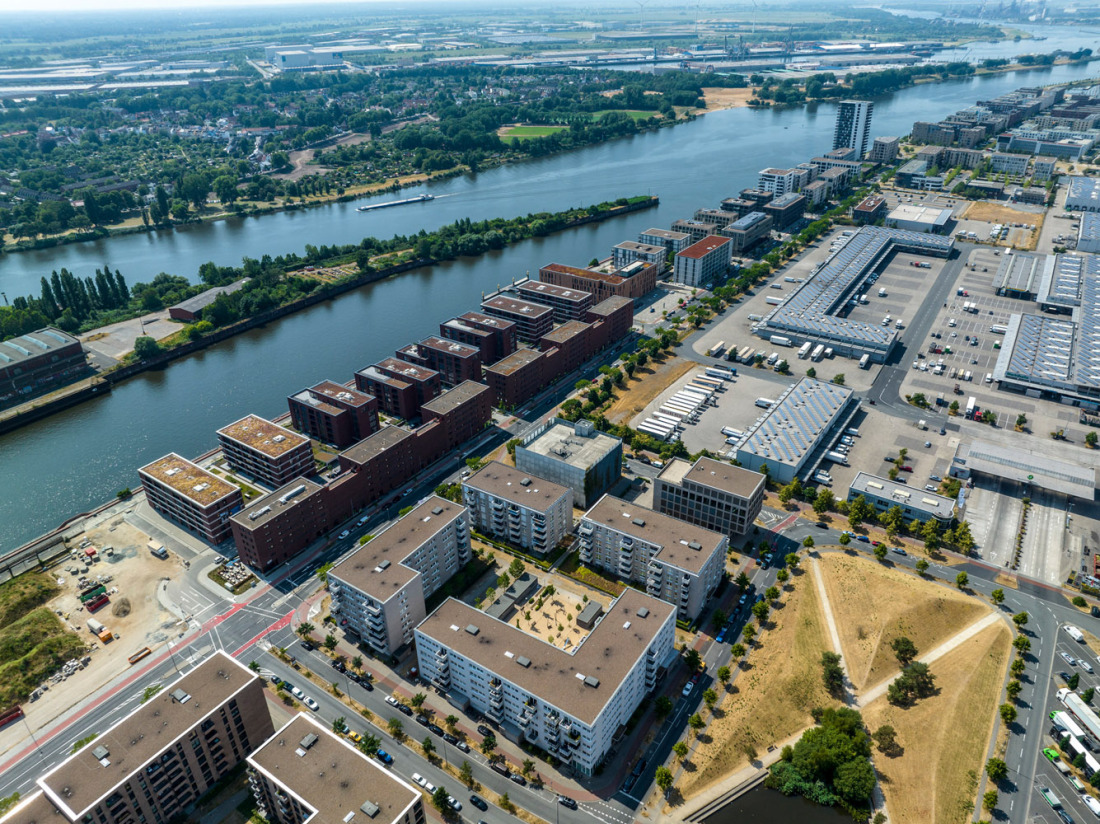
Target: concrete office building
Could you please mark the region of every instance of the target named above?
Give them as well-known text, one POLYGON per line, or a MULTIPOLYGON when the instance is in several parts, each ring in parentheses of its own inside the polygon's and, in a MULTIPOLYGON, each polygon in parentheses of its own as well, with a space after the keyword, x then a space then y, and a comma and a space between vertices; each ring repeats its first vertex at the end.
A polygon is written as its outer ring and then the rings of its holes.
POLYGON ((593 296, 590 292, 554 285, 556 284, 528 280, 517 285, 516 290, 522 298, 550 307, 553 311, 553 322, 564 323, 571 320, 583 320, 588 310, 593 304, 593 296))
POLYGON ((436 336, 430 336, 417 343, 408 345, 396 351, 395 356, 400 360, 429 369, 438 373, 443 384, 454 387, 466 381, 481 381, 482 366, 479 349, 474 346, 436 336))
POLYGON ((48 327, 0 342, 0 406, 19 397, 74 378, 84 373, 88 368, 84 351, 78 339, 58 329, 48 327))
POLYGON ((612 603, 588 635, 567 651, 452 598, 447 600, 414 631, 421 675, 461 707, 467 705, 499 725, 501 733, 515 740, 527 740, 544 749, 579 775, 592 776, 608 755, 618 733, 641 703, 652 695, 675 653, 675 606, 629 588, 612 603))
MULTIPOLYGON (((721 235, 730 239, 730 246, 726 251, 730 254, 742 254, 760 242, 769 238, 773 222, 772 216, 762 212, 751 212, 743 217, 731 223, 721 231, 721 235)), ((690 247, 680 254, 685 255, 694 247, 690 247)), ((799 195, 795 196, 802 198, 803 204, 806 200, 799 195)), ((785 195, 775 200, 782 200, 785 195)))
POLYGON ((704 457, 693 463, 680 459, 674 459, 668 462, 654 481, 653 505, 658 512, 733 537, 746 534, 761 510, 765 488, 765 477, 760 473, 704 457))
POLYGON ((713 224, 693 219, 678 219, 672 223, 672 230, 677 232, 686 233, 689 237, 690 243, 693 244, 709 236, 717 233, 719 227, 713 224))
POLYGON ((223 652, 216 651, 185 675, 178 678, 36 781, 36 791, 2 818, 3 824, 87 824, 164 824, 181 819, 187 809, 274 732, 260 677, 223 652))
POLYGON ((481 306, 485 313, 511 322, 516 325, 517 336, 519 340, 528 343, 535 343, 552 329, 554 321, 554 310, 546 305, 524 300, 501 294, 484 301, 481 306))
POLYGON ((943 526, 949 525, 955 517, 954 503, 953 499, 934 493, 920 490, 897 481, 861 471, 857 473, 849 488, 847 499, 850 503, 860 496, 880 514, 886 513, 895 506, 899 507, 907 523, 915 519, 923 523, 933 519, 943 526))
POLYGON ((777 198, 763 207, 763 212, 772 218, 773 224, 778 230, 784 231, 802 217, 807 204, 807 199, 804 195, 792 192, 777 198))
POLYGON ((587 567, 596 566, 628 581, 645 585, 647 594, 676 606, 678 620, 693 621, 699 617, 721 579, 729 542, 727 535, 667 516, 630 502, 605 494, 583 517, 577 531, 580 559, 587 567))
POLYGON ((679 252, 674 259, 673 281, 679 283, 695 287, 703 286, 725 278, 730 266, 733 244, 729 237, 709 236, 679 252))
POLYGON ((870 154, 868 159, 872 162, 882 164, 886 164, 893 163, 897 158, 899 150, 899 141, 898 137, 889 136, 891 137, 876 137, 873 142, 870 154))
POLYGON ((574 423, 551 417, 525 437, 514 453, 516 466, 520 471, 551 480, 572 489, 574 506, 589 507, 621 478, 622 440, 597 431, 591 421, 581 420, 574 423))
POLYGON ((639 243, 646 245, 661 246, 675 254, 690 245, 690 236, 685 233, 656 228, 651 228, 639 234, 639 243))
POLYGON ((866 155, 870 139, 870 129, 873 112, 873 103, 866 101, 841 101, 838 106, 833 143, 833 149, 845 147, 855 149, 860 160, 866 155))
POLYGON ((990 157, 993 172, 1001 174, 1005 173, 1016 176, 1026 176, 1029 162, 1029 155, 1025 154, 1011 154, 995 152, 990 157))
POLYGON ((773 405, 747 430, 737 449, 737 459, 743 468, 759 471, 766 464, 771 478, 782 484, 789 483, 796 476, 806 480, 826 451, 831 433, 837 432, 859 406, 851 388, 804 377, 784 391, 773 405))
POLYGON ((865 198, 853 208, 852 215, 857 222, 864 224, 872 224, 885 217, 888 211, 886 198, 882 195, 872 194, 865 198))
POLYGON ((366 820, 376 824, 426 824, 421 791, 357 749, 352 744, 319 723, 310 715, 299 713, 247 758, 249 785, 260 813, 271 824, 345 824, 366 820))
POLYGON ((1053 179, 1056 175, 1056 166, 1057 160, 1052 157, 1035 157, 1033 161, 1032 178, 1037 181, 1045 181, 1053 179))
POLYGON ((555 548, 572 529, 572 489, 523 472, 515 468, 493 461, 462 482, 463 501, 469 512, 473 528, 480 532, 541 555, 555 548))
POLYGON ((243 506, 243 497, 240 487, 229 483, 173 452, 137 470, 146 494, 147 501, 156 512, 214 544, 220 543, 230 536, 229 517, 243 506))
POLYGON ((327 380, 289 396, 288 403, 294 428, 320 441, 341 448, 345 448, 379 430, 378 401, 374 396, 346 387, 331 380, 327 380))
POLYGON ((515 323, 478 312, 469 312, 440 324, 441 337, 479 348, 482 366, 486 366, 492 364, 514 352, 518 346, 515 323))
POLYGON ((314 474, 314 461, 310 440, 290 430, 254 415, 249 415, 217 431, 223 454, 232 469, 262 483, 271 488, 277 488, 296 478, 314 474))
POLYGON ((665 246, 631 241, 623 241, 613 247, 612 254, 613 265, 618 268, 624 267, 636 261, 642 261, 647 264, 656 265, 661 273, 665 270, 667 250, 665 246))
POLYGON ((338 562, 327 574, 334 611, 348 620, 348 626, 378 654, 391 655, 413 640, 413 630, 426 616, 425 601, 471 559, 469 518, 465 507, 432 495, 391 526, 338 562))

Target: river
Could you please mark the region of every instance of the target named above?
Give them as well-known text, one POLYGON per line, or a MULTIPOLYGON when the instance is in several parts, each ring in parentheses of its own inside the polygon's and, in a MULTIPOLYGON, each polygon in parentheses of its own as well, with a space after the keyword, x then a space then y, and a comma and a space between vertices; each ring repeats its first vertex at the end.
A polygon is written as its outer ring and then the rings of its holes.
MULTIPOLYGON (((439 197, 433 202, 358 214, 354 204, 336 204, 305 210, 3 256, 0 260, 0 287, 10 296, 36 291, 40 276, 64 265, 82 277, 107 261, 132 283, 163 271, 192 276, 204 260, 235 264, 242 258, 302 249, 304 244, 349 243, 369 234, 383 236, 433 228, 463 217, 479 218, 560 209, 628 195, 654 193, 662 198, 659 208, 518 245, 479 259, 456 261, 368 286, 177 362, 162 372, 144 373, 105 396, 0 437, 0 550, 11 549, 138 482, 135 468, 170 451, 194 456, 216 445, 215 430, 248 413, 273 416, 286 410, 285 396, 325 378, 347 381, 355 370, 388 355, 400 345, 438 331, 438 322, 478 305, 482 293, 551 261, 581 265, 650 226, 664 226, 754 184, 760 167, 793 165, 830 149, 835 105, 826 103, 787 109, 735 109, 707 114, 693 122, 546 159, 507 166, 414 189, 403 196, 429 191, 439 197)), ((915 119, 938 119, 973 102, 1025 85, 1054 83, 1092 76, 1093 66, 1060 66, 1024 72, 978 77, 905 89, 875 101, 873 135, 905 135, 915 119)))

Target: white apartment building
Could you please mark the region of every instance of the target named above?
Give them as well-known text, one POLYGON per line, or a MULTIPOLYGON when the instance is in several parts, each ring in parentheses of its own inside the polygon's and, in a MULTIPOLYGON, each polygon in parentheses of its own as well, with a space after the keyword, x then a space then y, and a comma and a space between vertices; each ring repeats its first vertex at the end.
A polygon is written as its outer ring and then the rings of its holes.
POLYGON ((655 228, 651 228, 639 234, 639 242, 646 245, 661 246, 675 254, 690 245, 691 237, 688 233, 655 228))
POLYGON ((708 599, 720 582, 729 543, 728 536, 605 494, 583 517, 578 529, 580 560, 587 566, 599 567, 630 581, 645 584, 647 594, 677 606, 679 620, 694 620, 700 615, 708 599))
POLYGON ((779 169, 770 167, 760 170, 758 177, 757 189, 763 191, 770 192, 777 196, 798 190, 800 181, 807 170, 791 169, 779 169))
POLYGON ((516 740, 526 740, 549 752, 581 775, 592 775, 610 751, 616 731, 627 722, 640 703, 652 695, 669 660, 675 656, 675 606, 629 588, 606 608, 606 612, 584 639, 567 651, 455 599, 448 599, 414 631, 421 675, 459 704, 465 703, 499 724, 504 734, 516 740))
POLYGON ((469 517, 465 507, 432 495, 394 524, 338 563, 328 573, 333 612, 349 619, 348 627, 379 653, 388 654, 413 641, 413 630, 426 616, 425 599, 437 590, 471 559, 469 517))
POLYGON ((731 262, 732 242, 728 237, 710 235, 684 249, 675 256, 673 281, 695 287, 702 286, 725 278, 731 262))
POLYGON ((991 165, 993 172, 1001 174, 1006 173, 1015 176, 1025 176, 1027 172, 1030 156, 1025 154, 1013 154, 996 152, 991 155, 991 165))
POLYGON ((473 528, 484 534, 494 537, 539 554, 544 554, 556 547, 572 528, 572 489, 529 474, 498 462, 491 462, 462 483, 463 501, 469 512, 473 528))

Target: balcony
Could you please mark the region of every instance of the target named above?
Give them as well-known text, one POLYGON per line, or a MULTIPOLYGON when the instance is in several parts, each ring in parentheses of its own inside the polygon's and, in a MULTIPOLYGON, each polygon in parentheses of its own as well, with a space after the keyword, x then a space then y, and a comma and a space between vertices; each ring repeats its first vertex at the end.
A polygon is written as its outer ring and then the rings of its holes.
POLYGON ((371 604, 364 604, 364 610, 368 615, 376 618, 380 618, 383 613, 382 609, 378 606, 371 604))

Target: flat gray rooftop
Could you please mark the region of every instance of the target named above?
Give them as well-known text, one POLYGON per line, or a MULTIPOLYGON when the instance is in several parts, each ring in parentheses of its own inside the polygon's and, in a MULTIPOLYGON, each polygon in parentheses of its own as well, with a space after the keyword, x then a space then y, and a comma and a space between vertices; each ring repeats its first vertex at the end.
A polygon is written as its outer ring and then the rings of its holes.
POLYGON ((960 444, 953 459, 953 465, 966 466, 972 471, 1020 482, 1030 482, 1040 487, 1089 500, 1094 500, 1096 484, 1096 468, 1068 462, 1042 454, 1017 447, 1010 448, 986 441, 979 441, 960 444))
POLYGON ((903 508, 909 507, 932 513, 937 519, 948 520, 954 516, 954 501, 950 498, 923 490, 879 476, 860 471, 849 486, 849 493, 869 495, 882 499, 890 499, 903 508))
POLYGON ((654 555, 655 559, 693 574, 698 574, 711 555, 727 543, 726 536, 606 494, 583 516, 583 522, 590 522, 662 548, 654 555))
POLYGON ((522 448, 532 453, 552 458, 582 469, 587 469, 595 465, 609 453, 621 444, 620 440, 598 431, 591 437, 586 437, 576 434, 573 426, 569 424, 557 423, 529 442, 523 444, 522 448))
MULTIPOLYGON (((702 456, 682 475, 683 479, 705 487, 709 487, 737 497, 748 499, 764 484, 764 476, 760 473, 702 456)), ((663 470, 659 477, 671 480, 672 474, 666 477, 663 470)))
POLYGON ((553 504, 564 496, 570 496, 569 505, 571 509, 572 490, 568 488, 493 460, 465 481, 462 485, 539 512, 544 512, 553 504))
POLYGON ((40 779, 39 784, 54 803, 76 822, 105 796, 251 683, 259 677, 222 651, 217 651, 190 672, 171 683, 108 730, 97 736, 94 742, 70 756, 40 779))
POLYGON ((79 342, 76 338, 58 329, 48 327, 0 342, 0 367, 9 367, 51 352, 55 352, 63 347, 79 342))
POLYGON ((673 618, 676 606, 629 588, 607 610, 603 618, 573 652, 562 650, 509 624, 501 622, 456 599, 449 598, 416 629, 417 633, 436 639, 439 643, 587 724, 593 723, 631 669, 651 644, 666 621, 673 618))
POLYGON ((387 824, 402 819, 409 807, 422 797, 420 791, 360 752, 349 743, 304 714, 299 713, 247 759, 253 766, 290 792, 315 813, 304 820, 313 824, 349 824, 377 818, 378 824, 387 824))
POLYGON ((435 535, 466 513, 466 507, 432 495, 391 526, 338 562, 330 571, 330 576, 382 602, 386 601, 414 578, 419 572, 401 563, 435 535))

